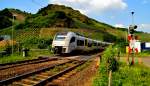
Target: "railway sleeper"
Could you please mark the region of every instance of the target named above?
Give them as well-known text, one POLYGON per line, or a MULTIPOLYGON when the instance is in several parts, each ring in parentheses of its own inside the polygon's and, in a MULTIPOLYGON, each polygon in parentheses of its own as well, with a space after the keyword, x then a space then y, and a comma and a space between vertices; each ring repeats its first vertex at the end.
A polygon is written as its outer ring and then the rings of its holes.
POLYGON ((44 80, 46 78, 35 77, 32 76, 28 78, 32 80, 39 81, 44 80))
POLYGON ((28 85, 32 84, 30 85, 35 84, 39 82, 28 79, 24 79, 20 81, 25 84, 30 84, 28 85))
POLYGON ((44 72, 39 75, 48 76, 52 75, 52 74, 44 72))
POLYGON ((31 85, 25 84, 20 82, 13 82, 13 84, 9 86, 33 86, 31 85))
POLYGON ((37 77, 42 78, 48 78, 50 76, 41 75, 37 75, 37 77))
POLYGON ((60 77, 58 77, 58 78, 53 80, 49 83, 45 86, 60 86, 58 85, 62 83, 71 77, 73 75, 77 73, 77 72, 73 70, 71 71, 67 73, 66 73, 60 77))

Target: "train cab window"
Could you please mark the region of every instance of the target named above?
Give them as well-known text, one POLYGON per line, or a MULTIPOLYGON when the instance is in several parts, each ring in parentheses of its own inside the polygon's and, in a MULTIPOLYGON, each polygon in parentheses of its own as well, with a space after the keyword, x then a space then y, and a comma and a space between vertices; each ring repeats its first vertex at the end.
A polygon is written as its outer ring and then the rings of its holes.
POLYGON ((75 42, 75 37, 72 37, 70 41, 70 43, 75 42))
POLYGON ((65 39, 65 37, 62 37, 58 36, 54 39, 57 40, 61 41, 65 39))

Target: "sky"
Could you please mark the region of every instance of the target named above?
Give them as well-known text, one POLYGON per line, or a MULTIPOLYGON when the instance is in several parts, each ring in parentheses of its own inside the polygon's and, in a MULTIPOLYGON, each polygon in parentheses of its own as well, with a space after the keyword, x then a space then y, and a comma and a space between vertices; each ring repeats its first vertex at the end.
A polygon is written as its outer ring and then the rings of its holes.
POLYGON ((73 8, 74 9, 78 10, 83 14, 84 14, 89 17, 108 24, 118 27, 124 27, 128 28, 128 26, 132 24, 132 17, 131 12, 134 12, 133 18, 134 24, 138 26, 137 30, 150 33, 150 0, 0 0, 0 10, 4 9, 5 8, 11 8, 20 9, 20 10, 35 14, 39 9, 44 7, 48 5, 49 4, 57 4, 69 6, 73 8))

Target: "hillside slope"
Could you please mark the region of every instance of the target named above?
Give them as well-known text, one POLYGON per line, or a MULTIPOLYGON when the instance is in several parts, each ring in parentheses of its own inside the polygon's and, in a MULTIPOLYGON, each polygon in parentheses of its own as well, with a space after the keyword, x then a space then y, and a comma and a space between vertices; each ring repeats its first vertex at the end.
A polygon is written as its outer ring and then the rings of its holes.
POLYGON ((0 25, 0 29, 2 29, 12 26, 13 21, 13 17, 14 15, 14 20, 15 20, 13 25, 16 24, 20 24, 18 23, 24 22, 25 19, 27 15, 30 15, 28 13, 20 11, 21 10, 15 9, 10 9, 6 8, 0 11, 0 22, 1 20, 0 25))
MULTIPOLYGON (((49 5, 45 7, 40 9, 36 14, 31 14, 15 9, 7 9, 7 14, 11 14, 11 15, 1 14, 1 12, 0 11, 0 15, 7 17, 7 19, 3 19, 3 20, 9 22, 7 23, 11 23, 10 26, 9 24, 5 23, 3 28, 5 29, 1 30, 0 31, 0 35, 4 35, 8 34, 9 35, 11 34, 12 17, 12 14, 17 14, 16 18, 15 19, 15 24, 13 24, 15 29, 14 34, 15 39, 18 40, 28 39, 30 37, 41 37, 45 38, 49 37, 52 39, 54 34, 57 32, 65 30, 78 32, 85 35, 86 36, 94 39, 106 41, 110 42, 114 42, 125 41, 126 39, 127 29, 123 28, 116 28, 110 25, 106 24, 102 22, 97 21, 82 14, 77 10, 72 9, 71 7, 67 7, 63 5, 59 5, 49 4, 49 5), (7 25, 9 25, 9 26, 4 26, 7 25)), ((141 32, 137 32, 137 34, 141 36, 142 37, 140 37, 142 41, 150 41, 150 34, 143 33, 141 32), (143 37, 147 36, 146 37, 146 38, 143 37)))

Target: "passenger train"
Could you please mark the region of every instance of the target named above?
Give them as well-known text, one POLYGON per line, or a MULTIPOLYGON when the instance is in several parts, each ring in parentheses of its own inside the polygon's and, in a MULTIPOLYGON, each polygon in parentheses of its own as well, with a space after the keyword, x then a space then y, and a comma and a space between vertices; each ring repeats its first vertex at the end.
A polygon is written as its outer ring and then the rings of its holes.
POLYGON ((56 54, 63 54, 72 53, 72 52, 77 50, 78 51, 88 51, 98 49, 103 49, 107 46, 111 44, 111 43, 99 41, 88 38, 81 35, 77 33, 73 32, 61 32, 57 33, 54 37, 52 44, 52 51, 56 54))

